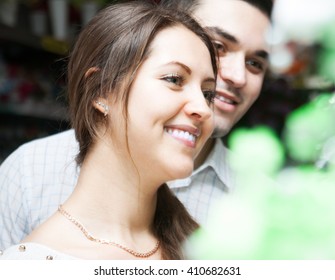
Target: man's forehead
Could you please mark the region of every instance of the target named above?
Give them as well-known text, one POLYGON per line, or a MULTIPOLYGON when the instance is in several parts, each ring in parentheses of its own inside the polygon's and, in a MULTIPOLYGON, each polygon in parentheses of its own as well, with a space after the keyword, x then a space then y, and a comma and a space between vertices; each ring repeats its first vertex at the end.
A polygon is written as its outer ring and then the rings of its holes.
POLYGON ((204 25, 215 25, 220 26, 220 23, 229 22, 239 23, 241 25, 247 25, 245 18, 240 16, 247 16, 254 19, 260 18, 261 21, 267 20, 267 24, 270 24, 270 20, 260 9, 249 3, 241 0, 200 0, 198 5, 195 6, 194 15, 199 21, 204 23, 204 25))
POLYGON ((270 26, 270 19, 262 12, 259 9, 244 1, 238 0, 202 0, 194 12, 194 15, 202 25, 203 27, 218 30, 217 35, 225 35, 224 37, 232 36, 239 44, 246 44, 249 46, 254 45, 255 49, 262 48, 268 48, 265 37, 267 31, 270 26))

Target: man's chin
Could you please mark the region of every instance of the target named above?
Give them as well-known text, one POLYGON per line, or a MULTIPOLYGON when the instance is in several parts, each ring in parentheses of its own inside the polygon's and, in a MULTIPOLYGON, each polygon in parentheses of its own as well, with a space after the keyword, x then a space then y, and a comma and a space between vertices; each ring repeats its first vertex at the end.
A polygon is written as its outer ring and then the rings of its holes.
POLYGON ((227 135, 231 129, 231 127, 227 128, 215 127, 212 134, 211 134, 210 138, 221 138, 227 135))

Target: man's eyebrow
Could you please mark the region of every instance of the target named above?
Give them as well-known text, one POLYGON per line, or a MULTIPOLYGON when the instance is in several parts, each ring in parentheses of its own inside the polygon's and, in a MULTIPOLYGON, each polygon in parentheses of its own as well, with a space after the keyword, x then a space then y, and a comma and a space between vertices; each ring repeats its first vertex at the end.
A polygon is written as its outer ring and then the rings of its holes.
MULTIPOLYGON (((211 27, 206 27, 206 30, 213 34, 213 33, 217 36, 222 37, 231 42, 235 44, 239 44, 240 43, 238 39, 235 36, 219 27, 215 26, 211 27)), ((267 51, 263 50, 257 50, 256 52, 255 50, 255 55, 265 60, 268 60, 269 54, 267 51)))
POLYGON ((264 60, 268 60, 269 54, 268 52, 263 50, 260 50, 255 52, 256 56, 263 58, 264 60))
POLYGON ((215 35, 222 37, 223 37, 228 40, 234 43, 239 44, 239 42, 237 38, 231 34, 216 26, 212 26, 214 27, 206 27, 206 31, 207 30, 211 33, 215 33, 215 35))

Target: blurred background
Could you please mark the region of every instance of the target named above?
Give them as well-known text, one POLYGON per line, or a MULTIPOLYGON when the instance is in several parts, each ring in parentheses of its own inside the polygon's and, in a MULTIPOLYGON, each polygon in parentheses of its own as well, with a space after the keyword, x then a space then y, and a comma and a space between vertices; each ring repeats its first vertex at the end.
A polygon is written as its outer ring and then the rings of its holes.
POLYGON ((21 144, 30 140, 56 133, 69 128, 68 113, 67 115, 64 83, 66 59, 69 48, 80 30, 100 8, 115 1, 99 0, 0 0, 0 163, 15 149, 21 144))

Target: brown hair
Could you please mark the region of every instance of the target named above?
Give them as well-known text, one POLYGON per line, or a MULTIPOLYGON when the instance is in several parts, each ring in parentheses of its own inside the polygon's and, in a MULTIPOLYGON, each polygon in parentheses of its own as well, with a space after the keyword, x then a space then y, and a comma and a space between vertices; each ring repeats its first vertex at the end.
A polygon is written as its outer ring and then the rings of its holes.
MULTIPOLYGON (((217 69, 215 51, 208 36, 198 23, 185 13, 170 10, 149 2, 139 1, 129 1, 108 6, 99 12, 81 32, 70 56, 68 68, 68 93, 71 119, 79 145, 80 151, 77 157, 78 165, 82 163, 94 140, 97 135, 98 127, 108 119, 94 109, 91 103, 99 97, 109 98, 122 103, 124 118, 127 124, 128 94, 138 68, 149 55, 151 42, 159 31, 179 24, 190 30, 200 38, 208 48, 211 58, 213 70, 216 77, 217 69), (86 72, 91 68, 100 69, 85 77, 86 72)), ((157 205, 153 228, 157 237, 161 242, 162 250, 164 259, 182 259, 181 247, 182 243, 191 232, 198 227, 197 223, 193 220, 179 200, 174 196, 165 183, 158 191, 157 205)))
MULTIPOLYGON (((191 14, 193 14, 194 13, 196 9, 201 8, 200 6, 201 4, 201 0, 161 0, 159 1, 161 5, 167 8, 179 9, 191 14)), ((253 6, 262 12, 270 19, 271 19, 274 1, 272 0, 239 0, 245 2, 252 6, 253 6)))

